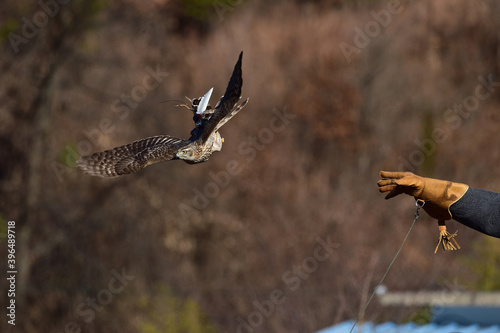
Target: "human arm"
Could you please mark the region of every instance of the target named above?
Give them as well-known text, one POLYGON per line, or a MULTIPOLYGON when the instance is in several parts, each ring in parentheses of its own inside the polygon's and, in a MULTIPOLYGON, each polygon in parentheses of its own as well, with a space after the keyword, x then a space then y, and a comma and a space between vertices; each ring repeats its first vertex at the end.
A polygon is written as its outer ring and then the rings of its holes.
POLYGON ((483 189, 469 188, 460 200, 451 205, 449 209, 453 219, 465 225, 482 233, 495 237, 500 238, 500 193, 489 191, 483 189))
POLYGON ((391 172, 381 171, 380 174, 381 179, 378 183, 380 192, 389 192, 385 199, 389 199, 403 193, 414 196, 416 199, 425 200, 424 210, 431 216, 441 221, 453 219, 464 225, 491 236, 500 238, 500 193, 479 189, 471 188, 467 185, 443 180, 421 177, 409 172, 391 172))

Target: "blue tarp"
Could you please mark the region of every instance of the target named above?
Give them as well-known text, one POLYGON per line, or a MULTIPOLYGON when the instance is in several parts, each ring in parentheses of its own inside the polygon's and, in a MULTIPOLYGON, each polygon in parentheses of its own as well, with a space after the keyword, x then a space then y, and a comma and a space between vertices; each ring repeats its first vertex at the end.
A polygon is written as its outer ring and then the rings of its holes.
MULTIPOLYGON (((500 325, 488 326, 471 325, 465 326, 457 324, 440 325, 432 323, 425 325, 419 325, 414 323, 398 324, 390 322, 377 324, 369 322, 360 323, 354 328, 353 333, 500 333, 500 325)), ((355 321, 346 321, 333 326, 316 332, 317 333, 349 333, 355 321)))

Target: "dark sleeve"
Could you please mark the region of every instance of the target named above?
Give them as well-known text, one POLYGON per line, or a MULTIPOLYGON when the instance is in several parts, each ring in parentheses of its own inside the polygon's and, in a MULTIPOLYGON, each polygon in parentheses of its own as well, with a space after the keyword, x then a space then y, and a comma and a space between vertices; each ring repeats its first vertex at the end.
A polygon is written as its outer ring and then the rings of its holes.
POLYGON ((455 203, 451 205, 450 209, 453 219, 467 226, 485 234, 495 237, 500 238, 500 193, 479 189, 469 188, 462 198, 455 203))

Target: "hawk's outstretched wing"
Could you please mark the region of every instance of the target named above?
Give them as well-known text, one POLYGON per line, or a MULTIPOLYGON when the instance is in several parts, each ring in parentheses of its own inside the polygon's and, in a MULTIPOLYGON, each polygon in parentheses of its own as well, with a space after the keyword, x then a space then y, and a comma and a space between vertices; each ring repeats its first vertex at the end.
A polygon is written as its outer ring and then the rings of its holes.
POLYGON ((248 99, 241 105, 235 108, 234 107, 241 97, 241 90, 243 82, 242 75, 242 56, 243 52, 241 52, 223 97, 221 98, 208 122, 204 125, 203 130, 199 138, 203 143, 207 141, 209 137, 238 112, 246 103, 248 99))
POLYGON ((166 135, 159 135, 139 140, 129 144, 104 151, 81 157, 77 162, 77 166, 87 174, 94 176, 107 177, 112 177, 135 172, 149 165, 160 162, 176 159, 176 154, 178 150, 187 145, 191 141, 180 139, 166 135))

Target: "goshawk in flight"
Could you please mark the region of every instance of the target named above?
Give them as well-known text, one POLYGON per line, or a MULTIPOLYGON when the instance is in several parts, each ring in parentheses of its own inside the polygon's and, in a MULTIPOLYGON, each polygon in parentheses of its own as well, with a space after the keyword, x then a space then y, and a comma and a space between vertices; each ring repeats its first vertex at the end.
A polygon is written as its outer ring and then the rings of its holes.
POLYGON ((190 100, 191 105, 186 107, 193 111, 196 126, 191 132, 191 136, 188 140, 165 135, 159 135, 139 140, 123 146, 81 157, 77 162, 77 166, 87 174, 94 176, 107 177, 113 177, 138 171, 149 165, 160 162, 179 159, 191 164, 207 161, 214 151, 221 151, 223 140, 218 130, 247 104, 248 98, 239 105, 235 105, 241 97, 242 77, 242 71, 241 66, 242 56, 241 52, 223 97, 219 101, 213 110, 208 104, 212 89, 202 98, 190 100))

